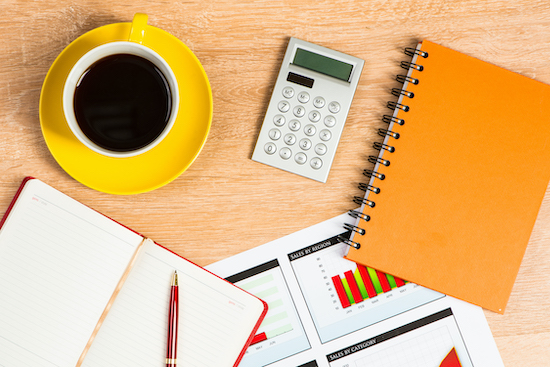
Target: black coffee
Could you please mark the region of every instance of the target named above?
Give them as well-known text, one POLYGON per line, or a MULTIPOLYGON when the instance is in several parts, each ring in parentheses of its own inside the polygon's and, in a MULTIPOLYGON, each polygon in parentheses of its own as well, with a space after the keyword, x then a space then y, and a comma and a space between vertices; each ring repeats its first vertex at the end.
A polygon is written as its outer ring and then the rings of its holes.
POLYGON ((165 76, 153 63, 141 57, 129 54, 117 54, 103 58, 92 65, 83 75, 76 88, 74 99, 74 108, 77 122, 84 134, 92 141, 101 147, 109 150, 122 152, 135 150, 144 147, 156 139, 162 132, 169 121, 172 103, 171 98, 170 88, 165 76))

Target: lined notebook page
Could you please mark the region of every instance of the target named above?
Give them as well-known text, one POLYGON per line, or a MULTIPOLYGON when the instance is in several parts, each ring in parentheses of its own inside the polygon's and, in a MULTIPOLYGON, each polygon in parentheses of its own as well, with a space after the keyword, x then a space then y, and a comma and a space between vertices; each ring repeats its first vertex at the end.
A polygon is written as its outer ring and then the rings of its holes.
POLYGON ((179 305, 178 364, 187 367, 221 367, 233 365, 263 310, 263 303, 232 285, 184 259, 149 241, 143 246, 130 273, 100 329, 83 363, 84 367, 99 366, 130 366, 165 367, 167 328, 170 285, 174 271, 178 271, 179 293, 179 305))
POLYGON ((26 184, 8 218, 0 231, 0 366, 62 367, 75 365, 126 267, 142 238, 120 225, 37 180, 30 180, 26 184))

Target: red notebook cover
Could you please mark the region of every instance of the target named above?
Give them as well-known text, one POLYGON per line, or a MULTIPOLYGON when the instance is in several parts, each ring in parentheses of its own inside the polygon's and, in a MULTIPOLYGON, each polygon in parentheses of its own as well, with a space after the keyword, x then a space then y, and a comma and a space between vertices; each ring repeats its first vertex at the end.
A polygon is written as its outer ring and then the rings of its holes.
MULTIPOLYGON (((237 367, 244 356, 248 347, 249 347, 255 337, 258 330, 268 310, 268 305, 264 301, 260 299, 264 307, 261 315, 257 321, 250 334, 239 355, 234 364, 234 367, 237 367)), ((37 178, 29 177, 24 178, 6 211, 0 221, 0 227, 1 229, 19 198, 26 184, 30 181, 37 178)), ((193 265, 199 267, 206 272, 215 276, 218 278, 223 280, 229 284, 233 285, 233 284, 204 268, 185 258, 171 250, 155 242, 156 245, 178 256, 193 265)), ((101 213, 96 211, 98 213, 112 221, 145 238, 142 234, 101 213)), ((243 292, 250 293, 243 290, 243 292)), ((93 208, 89 208, 91 209, 95 211, 93 208)))

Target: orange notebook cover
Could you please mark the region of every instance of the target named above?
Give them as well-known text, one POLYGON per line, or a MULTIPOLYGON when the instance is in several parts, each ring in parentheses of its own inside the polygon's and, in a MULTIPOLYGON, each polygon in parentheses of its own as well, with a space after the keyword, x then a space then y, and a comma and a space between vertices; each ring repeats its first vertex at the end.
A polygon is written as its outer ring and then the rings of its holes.
POLYGON ((377 144, 381 154, 368 160, 375 164, 361 209, 371 220, 359 219, 356 225, 365 230, 364 236, 355 232, 351 240, 360 244, 360 249, 350 249, 346 258, 503 314, 550 178, 550 86, 425 40, 414 49, 407 49, 412 63, 401 63, 408 71, 408 75, 397 78, 404 82, 402 91, 393 91, 400 99, 390 107, 395 107, 393 115, 383 118, 390 126, 380 131, 384 138, 384 146, 377 144))

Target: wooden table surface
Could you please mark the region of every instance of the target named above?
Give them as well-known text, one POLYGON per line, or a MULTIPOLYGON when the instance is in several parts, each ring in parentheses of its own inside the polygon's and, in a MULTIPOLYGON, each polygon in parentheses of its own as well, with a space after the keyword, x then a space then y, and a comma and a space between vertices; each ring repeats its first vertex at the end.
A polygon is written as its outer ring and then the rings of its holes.
MULTIPOLYGON (((546 1, 509 0, 467 1, 420 0, 398 1, 349 1, 205 0, 171 1, 152 0, 86 1, 57 0, 50 2, 19 0, 0 0, 2 40, 0 46, 0 213, 6 210, 22 179, 29 175, 39 178, 78 200, 150 237, 200 265, 205 265, 278 238, 342 213, 354 206, 350 198, 360 193, 356 184, 362 180, 362 169, 370 167, 367 158, 386 109, 385 102, 391 99, 391 88, 399 86, 394 77, 399 71, 404 49, 425 38, 546 83, 550 83, 550 4, 546 1), (175 35, 193 51, 204 66, 213 90, 214 115, 209 137, 200 155, 189 169, 171 183, 152 192, 129 196, 117 196, 92 190, 71 178, 57 163, 48 150, 41 133, 38 108, 40 94, 45 75, 58 54, 73 40, 95 27, 118 22, 130 22, 136 11, 149 14, 149 23, 175 35), (250 159, 283 55, 290 35, 351 54, 365 60, 365 65, 328 181, 323 184, 254 162, 250 159)), ((550 197, 546 194, 505 315, 484 311, 506 366, 541 366, 550 364, 550 289, 547 278, 550 273, 550 197)))

